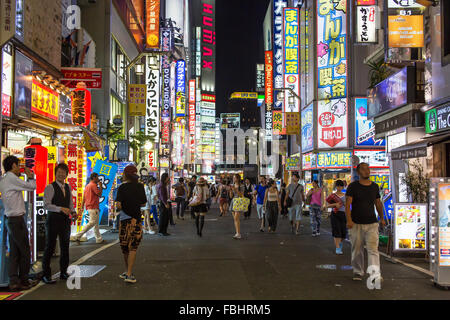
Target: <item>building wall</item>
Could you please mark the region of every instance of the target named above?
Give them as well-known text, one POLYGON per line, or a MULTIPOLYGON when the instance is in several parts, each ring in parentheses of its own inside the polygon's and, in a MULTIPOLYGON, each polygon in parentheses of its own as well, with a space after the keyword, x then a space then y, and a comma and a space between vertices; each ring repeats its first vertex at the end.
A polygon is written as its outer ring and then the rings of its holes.
POLYGON ((62 30, 62 5, 61 0, 42 0, 38 1, 34 0, 26 0, 24 10, 24 43, 27 46, 59 70, 61 67, 61 52, 62 30))

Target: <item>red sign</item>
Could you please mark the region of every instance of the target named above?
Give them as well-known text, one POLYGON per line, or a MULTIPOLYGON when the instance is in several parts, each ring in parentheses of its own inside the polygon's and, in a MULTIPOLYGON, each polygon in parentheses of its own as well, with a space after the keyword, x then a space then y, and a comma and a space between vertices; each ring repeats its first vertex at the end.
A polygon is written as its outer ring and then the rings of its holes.
POLYGON ((265 54, 265 101, 267 105, 273 105, 274 100, 273 93, 273 52, 271 51, 266 51, 265 54))
POLYGON ((373 5, 377 5, 377 0, 356 0, 357 4, 357 5, 362 6, 373 5))
POLYGON ((216 96, 214 95, 206 94, 202 94, 201 97, 202 97, 202 101, 212 102, 216 102, 216 96))
POLYGON ((3 116, 9 118, 11 117, 11 97, 8 95, 2 93, 1 103, 2 103, 1 107, 2 113, 3 116))
POLYGON ((102 89, 102 69, 92 68, 61 68, 61 73, 63 74, 63 78, 61 79, 61 83, 65 85, 66 87, 71 88, 76 88, 78 82, 85 82, 88 89, 102 89))
POLYGON ((87 89, 79 88, 73 91, 72 98, 72 124, 80 126, 87 127, 90 125, 91 111, 91 94, 87 89))
POLYGON ((331 147, 335 147, 338 144, 345 139, 344 134, 343 127, 335 127, 331 128, 323 128, 322 131, 322 137, 319 139, 331 147))
POLYGON ((151 150, 149 152, 149 161, 148 163, 150 168, 155 168, 155 161, 154 152, 155 151, 151 150))
POLYGON ((162 144, 169 144, 170 142, 169 135, 170 137, 170 119, 168 120, 163 120, 162 123, 162 144))
POLYGON ((326 112, 322 114, 321 114, 319 118, 319 122, 322 127, 329 127, 333 125, 335 121, 335 116, 330 112, 326 112))
POLYGON ((36 176, 36 186, 37 184, 36 193, 41 195, 44 191, 47 184, 47 177, 48 155, 48 149, 40 145, 32 145, 25 148, 24 150, 25 166, 34 172, 36 176))

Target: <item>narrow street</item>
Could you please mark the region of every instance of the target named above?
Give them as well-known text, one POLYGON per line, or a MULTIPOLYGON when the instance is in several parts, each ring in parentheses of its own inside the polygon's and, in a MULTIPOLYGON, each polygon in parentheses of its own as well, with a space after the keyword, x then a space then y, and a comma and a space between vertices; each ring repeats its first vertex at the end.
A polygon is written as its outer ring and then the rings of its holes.
MULTIPOLYGON (((233 221, 230 215, 218 219, 218 210, 214 207, 207 218, 203 239, 196 236, 194 224, 189 214, 184 221, 176 221, 177 225, 168 229, 172 236, 165 238, 146 234, 138 251, 137 265, 134 272, 138 282, 131 286, 118 277, 124 270, 119 244, 112 245, 81 264, 107 266, 92 278, 81 278, 81 290, 68 290, 65 282, 60 281, 55 285, 41 285, 19 298, 23 300, 74 300, 120 299, 139 300, 145 299, 156 300, 240 300, 341 299, 345 300, 358 299, 445 299, 450 296, 447 292, 434 288, 428 275, 399 264, 393 264, 381 258, 384 281, 382 290, 368 290, 365 282, 355 282, 351 279, 352 271, 348 269, 350 262, 350 243, 345 243, 343 256, 336 256, 333 251, 329 220, 325 218, 321 237, 313 238, 309 226, 309 217, 303 217, 301 236, 291 234, 288 220, 279 218, 279 229, 276 234, 260 233, 254 210, 250 221, 242 221, 242 232, 244 239, 240 241, 233 240, 233 221)), ((103 235, 107 243, 97 246, 94 240, 71 248, 71 263, 103 246, 107 246, 117 240, 118 234, 107 232, 103 235)), ((52 262, 54 273, 58 272, 58 261, 55 257, 52 262)))

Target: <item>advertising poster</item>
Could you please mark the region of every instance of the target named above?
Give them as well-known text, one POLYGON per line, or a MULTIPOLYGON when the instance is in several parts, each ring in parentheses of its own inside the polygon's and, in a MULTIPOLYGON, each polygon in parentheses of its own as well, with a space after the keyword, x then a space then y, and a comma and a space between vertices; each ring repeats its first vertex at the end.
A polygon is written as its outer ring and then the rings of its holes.
MULTIPOLYGON (((285 8, 284 11, 284 68, 284 88, 291 88, 298 96, 300 95, 299 62, 299 10, 296 8, 285 8)), ((300 112, 300 101, 295 98, 289 103, 293 95, 288 90, 285 94, 284 106, 283 111, 286 112, 300 112)))
POLYGON ((360 163, 363 162, 368 163, 371 168, 387 168, 389 167, 388 160, 386 153, 384 150, 354 150, 354 155, 358 157, 360 161, 360 163))
MULTIPOLYGON (((283 20, 283 13, 284 9, 288 6, 288 0, 273 0, 273 81, 274 85, 273 88, 275 89, 284 87, 284 74, 283 70, 284 64, 284 54, 283 31, 284 27, 283 20)), ((275 93, 273 109, 276 110, 283 110, 283 100, 278 98, 275 93)))
POLYGON ((394 207, 395 223, 394 246, 394 250, 417 250, 419 251, 427 249, 427 204, 395 204, 394 207))
POLYGON ((317 44, 318 88, 318 100, 324 100, 344 98, 347 96, 347 41, 346 28, 347 24, 346 7, 346 1, 317 1, 318 6, 317 11, 317 44))
POLYGON ((146 44, 147 48, 159 49, 160 39, 160 0, 148 0, 147 3, 146 35, 147 33, 146 44))
POLYGON ((302 152, 307 152, 311 151, 314 147, 314 142, 313 138, 314 136, 313 129, 314 131, 313 118, 313 103, 306 108, 302 111, 302 115, 301 119, 302 123, 301 134, 301 140, 302 152))
POLYGON ((347 168, 351 168, 351 152, 323 152, 317 154, 317 168, 330 169, 347 168))
POLYGON ((394 15, 388 17, 388 43, 390 48, 420 48, 424 46, 424 28, 423 15, 394 15))
POLYGON ((316 154, 312 153, 306 153, 308 154, 303 154, 302 157, 303 170, 309 170, 316 169, 316 154))
POLYGON ((28 58, 21 53, 16 50, 15 55, 15 82, 14 101, 15 99, 14 108, 14 114, 19 117, 30 119, 31 117, 31 109, 32 87, 32 76, 33 62, 28 58))
MULTIPOLYGON (((228 129, 239 129, 240 127, 240 114, 238 113, 227 113, 225 114, 221 114, 221 129, 225 130, 228 129)), ((214 125, 215 123, 215 118, 214 120, 214 125)))
POLYGON ((287 158, 286 159, 286 164, 285 166, 287 171, 301 171, 300 160, 300 158, 294 157, 289 157, 287 158))
POLYGON ((368 103, 367 98, 355 98, 355 139, 356 137, 355 145, 360 146, 385 146, 386 144, 385 139, 379 139, 375 140, 375 126, 373 120, 368 120, 367 113, 367 109, 368 103))
POLYGON ((146 116, 146 92, 147 86, 139 84, 129 84, 128 90, 129 116, 146 116))
POLYGON ((318 149, 340 148, 344 148, 348 146, 348 124, 347 122, 348 108, 346 99, 334 99, 327 101, 322 100, 318 102, 318 149))
POLYGON ((99 176, 102 192, 102 196, 100 199, 100 222, 102 219, 102 217, 105 211, 107 212, 108 208, 108 200, 118 169, 118 165, 113 163, 109 163, 102 160, 97 160, 93 172, 97 173, 99 176))
POLYGON ((1 73, 1 79, 2 83, 0 100, 1 104, 2 116, 7 119, 11 118, 12 104, 12 96, 13 74, 13 67, 12 46, 8 44, 3 47, 2 54, 2 65, 0 69, 1 73))

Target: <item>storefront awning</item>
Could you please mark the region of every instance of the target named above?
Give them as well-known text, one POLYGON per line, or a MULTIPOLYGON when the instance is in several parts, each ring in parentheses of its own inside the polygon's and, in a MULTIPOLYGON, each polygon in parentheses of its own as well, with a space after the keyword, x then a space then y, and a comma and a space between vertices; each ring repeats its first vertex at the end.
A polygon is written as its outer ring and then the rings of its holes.
POLYGON ((427 147, 431 146, 438 143, 448 140, 450 140, 450 134, 443 134, 443 135, 428 137, 424 138, 421 140, 413 142, 392 150, 391 153, 391 160, 404 160, 414 158, 427 157, 427 147))

